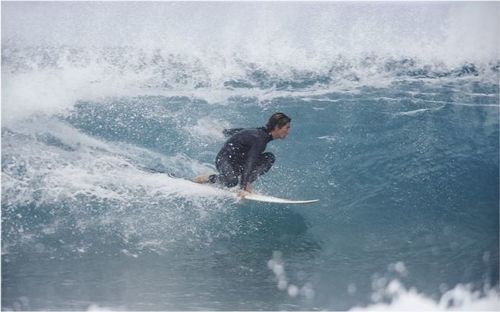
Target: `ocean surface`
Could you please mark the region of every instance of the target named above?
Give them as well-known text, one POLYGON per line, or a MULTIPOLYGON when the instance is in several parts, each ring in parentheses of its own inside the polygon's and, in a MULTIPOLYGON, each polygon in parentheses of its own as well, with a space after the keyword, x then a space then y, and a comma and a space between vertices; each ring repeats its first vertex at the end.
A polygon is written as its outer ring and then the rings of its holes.
POLYGON ((444 310, 499 310, 499 292, 499 3, 437 2, 381 3, 347 2, 289 3, 89 2, 2 2, 2 176, 1 180, 2 310, 444 310), (229 191, 191 183, 185 179, 215 172, 214 159, 225 140, 223 128, 263 126, 272 113, 280 111, 293 118, 289 138, 267 144, 277 159, 272 169, 253 185, 258 192, 293 199, 321 199, 312 205, 280 205, 241 201, 229 191))

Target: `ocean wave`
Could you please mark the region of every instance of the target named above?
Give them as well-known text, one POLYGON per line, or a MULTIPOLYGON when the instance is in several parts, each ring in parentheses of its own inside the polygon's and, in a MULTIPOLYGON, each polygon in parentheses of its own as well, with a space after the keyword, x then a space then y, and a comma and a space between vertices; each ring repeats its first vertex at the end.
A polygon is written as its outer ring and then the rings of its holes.
POLYGON ((448 65, 440 61, 430 63, 416 58, 397 58, 381 55, 356 58, 341 55, 331 59, 305 63, 281 63, 274 61, 259 63, 247 61, 236 56, 229 58, 210 54, 203 58, 171 53, 160 49, 149 50, 129 47, 105 48, 39 47, 11 48, 5 45, 2 49, 2 72, 4 79, 3 87, 2 120, 4 124, 13 124, 34 114, 54 114, 69 113, 79 101, 93 101, 106 102, 107 98, 146 96, 186 97, 225 105, 235 99, 253 99, 265 103, 281 97, 316 97, 334 92, 354 92, 367 88, 385 88, 407 81, 432 85, 445 85, 451 82, 466 84, 480 83, 496 87, 499 75, 499 60, 482 63, 465 62, 458 65, 448 65))
POLYGON ((2 3, 2 139, 2 262, 6 310, 27 299, 26 309, 84 309, 88 306, 135 309, 253 309, 260 310, 389 309, 417 307, 436 309, 498 307, 498 123, 499 102, 498 3, 442 3, 244 3, 25 3, 2 3), (255 184, 256 191, 288 198, 320 198, 320 203, 310 207, 265 205, 239 201, 232 192, 186 181, 193 176, 215 172, 214 159, 224 140, 222 128, 261 126, 274 111, 284 111, 294 119, 290 139, 268 145, 278 159, 272 170, 255 184), (392 262, 391 271, 414 273, 407 277, 374 276, 392 262))

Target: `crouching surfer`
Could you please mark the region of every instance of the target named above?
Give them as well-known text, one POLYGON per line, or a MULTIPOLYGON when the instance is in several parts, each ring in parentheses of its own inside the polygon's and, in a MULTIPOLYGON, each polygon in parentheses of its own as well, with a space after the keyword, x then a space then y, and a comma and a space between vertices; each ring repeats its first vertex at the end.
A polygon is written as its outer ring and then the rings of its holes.
POLYGON ((230 137, 216 156, 215 163, 218 172, 217 174, 197 176, 193 181, 199 183, 216 183, 228 187, 234 187, 239 184, 241 190, 240 195, 242 196, 253 191, 251 184, 260 176, 269 171, 275 160, 275 156, 269 152, 265 152, 266 146, 270 141, 278 139, 285 139, 288 135, 291 125, 291 119, 283 113, 274 113, 269 119, 265 127, 245 129, 241 128, 235 129, 224 130, 224 134, 230 137))

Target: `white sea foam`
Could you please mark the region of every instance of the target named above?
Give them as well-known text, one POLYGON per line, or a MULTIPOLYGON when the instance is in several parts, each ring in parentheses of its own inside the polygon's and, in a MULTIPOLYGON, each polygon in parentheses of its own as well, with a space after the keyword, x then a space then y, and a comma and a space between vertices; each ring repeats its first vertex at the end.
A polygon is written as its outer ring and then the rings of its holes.
POLYGON ((415 110, 403 112, 397 113, 393 115, 397 116, 413 116, 421 114, 432 110, 430 109, 418 109, 416 110, 415 110))
POLYGON ((185 240, 203 243, 202 224, 210 222, 212 214, 229 208, 239 200, 232 192, 194 183, 182 178, 172 178, 165 174, 154 174, 142 170, 140 164, 149 161, 157 161, 189 178, 196 172, 214 170, 184 155, 167 156, 124 143, 111 143, 90 137, 67 125, 49 118, 39 117, 33 121, 26 121, 15 131, 10 130, 3 134, 2 195, 3 214, 13 222, 5 227, 2 252, 8 253, 10 249, 26 246, 36 252, 50 252, 50 248, 45 245, 43 238, 72 229, 72 242, 61 245, 60 252, 72 251, 76 253, 96 252, 92 240, 82 239, 96 232, 107 233, 111 242, 118 237, 127 247, 127 255, 134 256, 141 250, 161 252, 171 244, 185 240), (26 207, 33 207, 37 214, 53 216, 49 218, 38 218, 26 207), (37 228, 42 225, 43 231, 37 228))
POLYGON ((317 137, 318 139, 323 140, 330 143, 334 143, 338 140, 335 136, 331 135, 326 135, 328 136, 323 136, 317 137))
MULTIPOLYGON (((458 284, 452 289, 445 292, 436 300, 412 287, 409 288, 402 283, 399 278, 390 279, 383 277, 378 277, 373 280, 373 290, 372 297, 373 303, 366 306, 354 306, 348 311, 497 311, 500 307, 500 291, 496 288, 486 288, 482 291, 472 289, 471 285, 458 284)), ((268 262, 268 268, 272 271, 277 282, 277 288, 282 291, 286 291, 290 297, 302 296, 307 299, 314 299, 314 292, 312 284, 308 282, 300 288, 289 281, 285 267, 285 261, 280 251, 274 251, 272 257, 268 262)), ((396 262, 388 265, 388 271, 403 278, 409 274, 404 262, 396 262)), ((355 294, 357 289, 356 285, 351 283, 347 286, 349 295, 355 294)))
MULTIPOLYGON (((4 190, 20 190, 24 184, 27 188, 34 187, 33 182, 39 180, 44 189, 43 196, 47 202, 56 201, 58 196, 63 195, 74 197, 83 194, 91 195, 99 198, 126 201, 128 196, 134 196, 133 190, 143 190, 152 197, 158 196, 167 198, 171 196, 193 197, 200 196, 227 196, 222 190, 198 185, 184 179, 172 178, 164 174, 150 174, 139 169, 131 160, 138 158, 160 159, 163 165, 175 167, 179 170, 191 175, 201 168, 208 172, 211 168, 178 154, 171 157, 158 154, 151 151, 123 143, 117 144, 110 144, 93 138, 79 132, 75 129, 58 122, 52 121, 45 123, 40 121, 31 126, 25 125, 22 129, 25 141, 18 138, 4 138, 4 142, 10 142, 14 139, 17 144, 15 152, 18 158, 11 164, 16 165, 21 162, 29 166, 22 181, 18 181, 16 176, 9 175, 9 165, 5 165, 4 180, 5 185, 18 183, 17 187, 5 187, 4 190), (74 149, 65 151, 56 146, 48 146, 30 138, 40 133, 51 133, 60 143, 74 149), (55 190, 63 190, 66 194, 60 194, 55 190)), ((15 196, 8 199, 14 200, 15 196)))
POLYGON ((231 127, 227 122, 219 120, 215 120, 207 117, 204 117, 197 121, 195 126, 188 125, 185 130, 191 133, 193 137, 199 138, 206 139, 210 142, 219 141, 224 139, 223 130, 231 127))
MULTIPOLYGON (((362 307, 358 306, 351 308, 350 311, 460 311, 464 311, 468 310, 479 311, 497 311, 500 303, 500 293, 497 287, 491 288, 487 282, 481 290, 473 289, 472 285, 468 284, 458 284, 449 290, 442 289, 441 294, 432 297, 413 287, 406 286, 401 280, 411 275, 403 261, 398 261, 387 266, 387 274, 384 276, 376 273, 372 279, 372 287, 373 291, 371 295, 372 303, 362 307)), ((356 292, 355 285, 351 284, 349 287, 352 293, 356 292)))
POLYGON ((376 292, 377 296, 383 295, 385 300, 363 307, 353 307, 348 311, 498 311, 500 307, 500 294, 498 289, 490 289, 483 293, 472 290, 470 286, 460 284, 456 286, 442 295, 438 301, 420 292, 414 288, 407 288, 398 280, 396 279, 389 282, 382 292, 376 292))

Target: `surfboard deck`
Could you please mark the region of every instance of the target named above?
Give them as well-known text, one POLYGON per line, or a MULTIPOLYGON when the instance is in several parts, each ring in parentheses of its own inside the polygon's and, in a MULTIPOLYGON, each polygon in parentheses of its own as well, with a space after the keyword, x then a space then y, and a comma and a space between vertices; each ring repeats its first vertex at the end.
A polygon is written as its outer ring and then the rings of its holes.
MULTIPOLYGON (((319 199, 307 200, 294 200, 281 198, 262 194, 254 193, 245 195, 241 199, 259 202, 273 203, 282 204, 307 204, 319 202, 319 199)), ((150 173, 155 173, 165 174, 169 176, 167 177, 179 179, 190 182, 199 186, 204 186, 212 188, 215 188, 215 186, 206 184, 200 184, 192 181, 192 179, 186 179, 167 172, 149 168, 140 168, 144 171, 150 173)), ((230 192, 237 196, 237 192, 233 190, 227 190, 230 192)))
POLYGON ((248 200, 260 202, 274 203, 287 204, 308 204, 318 202, 320 201, 318 199, 310 200, 293 200, 276 197, 262 194, 252 193, 253 194, 248 194, 244 196, 243 195, 243 199, 248 200))

